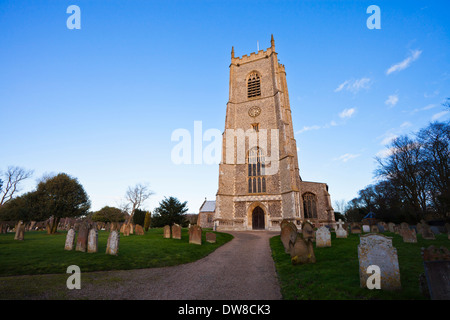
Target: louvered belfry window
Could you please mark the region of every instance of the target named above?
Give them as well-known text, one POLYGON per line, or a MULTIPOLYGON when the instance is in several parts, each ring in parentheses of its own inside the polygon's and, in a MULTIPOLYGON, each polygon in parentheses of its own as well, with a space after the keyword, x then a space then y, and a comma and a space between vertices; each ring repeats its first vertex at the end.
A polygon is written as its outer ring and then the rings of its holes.
POLYGON ((261 92, 260 77, 256 72, 252 72, 254 73, 251 73, 248 79, 247 87, 248 91, 248 98, 251 98, 261 96, 261 92))

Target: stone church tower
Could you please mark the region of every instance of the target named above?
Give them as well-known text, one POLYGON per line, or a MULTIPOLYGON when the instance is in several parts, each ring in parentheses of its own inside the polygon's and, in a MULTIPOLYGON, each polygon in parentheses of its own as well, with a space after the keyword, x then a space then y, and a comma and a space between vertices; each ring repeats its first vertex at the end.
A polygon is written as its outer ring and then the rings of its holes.
POLYGON ((280 230, 280 222, 284 219, 289 220, 299 225, 305 220, 318 224, 334 224, 334 214, 328 191, 328 186, 324 183, 306 182, 302 181, 299 172, 296 139, 295 141, 286 77, 285 66, 279 63, 272 35, 270 48, 236 58, 233 47, 231 54, 229 89, 229 99, 227 106, 222 148, 222 160, 219 166, 219 181, 214 218, 214 222, 218 230, 253 230, 257 229, 280 230))

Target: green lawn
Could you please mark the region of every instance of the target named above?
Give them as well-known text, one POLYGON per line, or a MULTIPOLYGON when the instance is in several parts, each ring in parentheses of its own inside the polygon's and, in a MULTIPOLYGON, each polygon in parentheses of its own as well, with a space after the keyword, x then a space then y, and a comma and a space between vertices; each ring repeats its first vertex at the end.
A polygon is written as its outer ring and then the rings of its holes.
POLYGON ((404 243, 401 236, 390 233, 383 233, 393 238, 393 246, 397 249, 401 278, 402 291, 393 292, 360 288, 358 255, 357 248, 359 244, 359 234, 350 234, 347 239, 335 239, 335 233, 332 233, 332 247, 326 248, 316 248, 314 243, 314 250, 317 262, 313 264, 295 266, 291 264, 290 255, 285 253, 279 236, 271 237, 270 244, 280 282, 283 298, 289 300, 348 299, 382 299, 386 300, 397 299, 426 299, 420 292, 419 281, 419 275, 424 272, 421 254, 421 247, 427 247, 433 245, 438 247, 443 246, 449 248, 450 244, 446 234, 437 235, 436 240, 425 240, 419 235, 417 244, 404 243))
POLYGON ((203 230, 203 245, 188 244, 188 229, 182 229, 182 240, 163 239, 163 229, 149 229, 144 236, 131 235, 127 237, 121 235, 120 239, 118 256, 105 255, 109 232, 99 230, 98 247, 98 253, 84 253, 76 251, 64 251, 66 232, 48 236, 45 232, 26 232, 24 241, 14 240, 14 233, 0 234, 0 276, 21 275, 50 274, 66 273, 67 267, 71 265, 78 265, 82 272, 114 270, 123 270, 171 266, 195 261, 206 256, 222 245, 234 238, 229 234, 216 232, 217 242, 212 244, 205 241, 205 233, 210 230, 203 230))

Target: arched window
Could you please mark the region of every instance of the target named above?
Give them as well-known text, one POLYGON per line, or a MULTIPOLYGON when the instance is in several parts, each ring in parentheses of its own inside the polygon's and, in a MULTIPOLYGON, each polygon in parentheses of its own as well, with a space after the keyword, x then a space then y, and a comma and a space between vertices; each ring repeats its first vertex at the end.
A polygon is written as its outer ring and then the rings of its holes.
POLYGON ((264 176, 265 174, 265 158, 263 153, 261 149, 257 148, 254 148, 249 151, 248 158, 248 193, 266 193, 266 180, 264 176))
POLYGON ((304 194, 303 195, 303 200, 304 216, 305 218, 309 218, 316 219, 317 217, 317 205, 316 196, 312 193, 308 192, 304 194))
POLYGON ((261 96, 261 90, 260 77, 257 72, 252 72, 248 78, 247 83, 248 94, 248 98, 251 98, 261 96))

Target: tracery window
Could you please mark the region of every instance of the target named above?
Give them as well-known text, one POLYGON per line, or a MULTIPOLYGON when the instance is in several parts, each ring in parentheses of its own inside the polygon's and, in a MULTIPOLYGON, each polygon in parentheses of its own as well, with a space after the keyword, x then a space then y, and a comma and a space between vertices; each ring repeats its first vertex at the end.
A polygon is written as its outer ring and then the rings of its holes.
POLYGON ((317 202, 316 197, 313 193, 307 192, 308 193, 303 194, 303 200, 304 214, 305 218, 310 218, 314 219, 317 218, 317 202))
POLYGON ((265 193, 266 191, 265 164, 265 158, 264 154, 260 148, 254 148, 249 151, 248 160, 248 193, 265 193))

